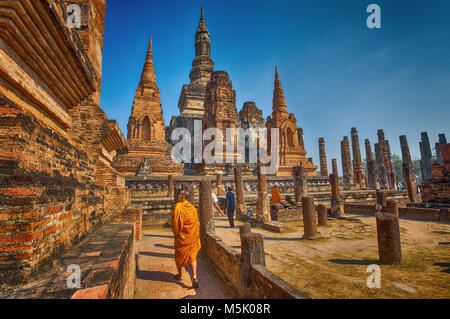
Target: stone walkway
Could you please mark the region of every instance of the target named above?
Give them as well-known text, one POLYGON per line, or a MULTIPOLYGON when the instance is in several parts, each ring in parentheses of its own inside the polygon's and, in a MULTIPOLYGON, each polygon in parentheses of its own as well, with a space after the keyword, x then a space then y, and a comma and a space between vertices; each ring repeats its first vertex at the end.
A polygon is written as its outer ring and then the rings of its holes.
MULTIPOLYGON (((198 289, 193 289, 190 276, 185 270, 183 273, 183 280, 179 282, 173 278, 177 272, 173 257, 173 237, 172 233, 162 229, 148 229, 143 231, 143 237, 140 244, 140 251, 138 257, 137 270, 136 289, 134 299, 217 299, 226 298, 215 279, 201 262, 202 261, 198 260, 198 278, 200 286, 198 289)), ((187 271, 191 271, 190 266, 187 271)))

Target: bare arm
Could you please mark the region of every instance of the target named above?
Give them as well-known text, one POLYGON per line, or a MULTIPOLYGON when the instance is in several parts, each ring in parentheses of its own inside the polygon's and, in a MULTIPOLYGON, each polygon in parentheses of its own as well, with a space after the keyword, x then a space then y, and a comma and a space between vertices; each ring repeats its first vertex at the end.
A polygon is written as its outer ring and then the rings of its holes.
POLYGON ((214 206, 219 212, 222 216, 225 216, 223 212, 220 208, 217 202, 216 203, 215 201, 214 206))

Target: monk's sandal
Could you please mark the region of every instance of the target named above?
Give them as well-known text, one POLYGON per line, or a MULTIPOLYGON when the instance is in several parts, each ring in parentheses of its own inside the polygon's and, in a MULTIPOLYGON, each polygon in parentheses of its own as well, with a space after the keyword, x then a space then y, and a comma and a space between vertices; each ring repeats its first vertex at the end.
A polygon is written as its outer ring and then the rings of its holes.
POLYGON ((192 287, 195 288, 199 288, 199 284, 197 279, 193 279, 192 282, 192 287))

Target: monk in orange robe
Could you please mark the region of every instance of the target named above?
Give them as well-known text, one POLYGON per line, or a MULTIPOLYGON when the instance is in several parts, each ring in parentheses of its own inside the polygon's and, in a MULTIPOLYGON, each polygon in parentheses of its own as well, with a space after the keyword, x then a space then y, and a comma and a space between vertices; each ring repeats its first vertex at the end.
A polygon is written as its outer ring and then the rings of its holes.
POLYGON ((272 204, 278 204, 280 203, 282 198, 279 190, 277 186, 275 186, 274 190, 273 188, 271 195, 272 193, 272 204))
POLYGON ((188 265, 192 265, 192 283, 194 288, 198 288, 197 273, 197 266, 196 257, 201 247, 200 238, 200 227, 197 212, 194 206, 188 201, 186 199, 188 195, 186 190, 182 190, 179 195, 178 202, 175 207, 171 219, 171 224, 174 236, 174 244, 175 252, 174 257, 178 273, 175 277, 178 281, 182 279, 182 269, 188 265))

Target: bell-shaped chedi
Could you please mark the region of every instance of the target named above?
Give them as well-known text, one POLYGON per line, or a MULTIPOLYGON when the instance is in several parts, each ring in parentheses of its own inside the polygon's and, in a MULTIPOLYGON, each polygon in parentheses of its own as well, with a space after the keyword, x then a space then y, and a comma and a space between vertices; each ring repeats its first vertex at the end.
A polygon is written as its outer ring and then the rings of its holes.
MULTIPOLYGON (((279 128, 279 167, 276 176, 292 176, 293 167, 299 166, 302 162, 306 174, 310 176, 315 176, 317 167, 310 162, 306 157, 307 152, 300 146, 297 132, 298 132, 297 122, 293 113, 288 113, 284 95, 277 69, 275 67, 275 79, 273 101, 273 108, 272 117, 269 116, 266 121, 266 129, 267 127, 269 138, 271 128, 279 128)), ((268 140, 268 146, 270 150, 270 143, 268 140)))
POLYGON ((150 37, 149 47, 139 85, 136 90, 134 102, 128 124, 127 147, 125 151, 115 157, 113 166, 124 175, 129 176, 135 176, 141 164, 147 159, 146 163, 153 175, 181 175, 182 165, 174 162, 171 156, 171 146, 166 142, 165 135, 165 126, 160 99, 160 92, 156 82, 156 78, 155 69, 153 61, 152 42, 150 37))

